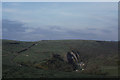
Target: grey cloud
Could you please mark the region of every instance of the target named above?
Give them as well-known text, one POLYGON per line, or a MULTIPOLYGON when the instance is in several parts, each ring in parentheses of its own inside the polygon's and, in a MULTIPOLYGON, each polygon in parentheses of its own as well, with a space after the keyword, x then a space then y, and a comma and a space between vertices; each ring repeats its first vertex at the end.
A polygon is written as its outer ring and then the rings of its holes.
POLYGON ((94 40, 92 39, 101 40, 115 40, 118 38, 114 35, 116 34, 111 33, 111 30, 107 29, 107 28, 99 30, 97 27, 95 28, 87 28, 83 30, 82 29, 76 30, 71 30, 65 29, 65 32, 64 29, 59 26, 49 26, 49 28, 48 29, 40 28, 41 27, 36 28, 24 27, 25 24, 22 23, 17 21, 3 20, 3 39, 19 40, 35 41, 38 40, 49 40, 64 39, 79 39, 94 40), (99 31, 103 34, 96 33, 99 31), (56 30, 61 30, 61 32, 59 31, 56 30), (115 36, 110 36, 113 35, 115 36))
POLYGON ((24 26, 23 28, 24 24, 16 21, 6 20, 2 20, 2 28, 5 29, 9 30, 9 32, 20 32, 21 30, 21 32, 25 30, 24 26))
POLYGON ((95 28, 85 28, 88 30, 98 30, 95 28))

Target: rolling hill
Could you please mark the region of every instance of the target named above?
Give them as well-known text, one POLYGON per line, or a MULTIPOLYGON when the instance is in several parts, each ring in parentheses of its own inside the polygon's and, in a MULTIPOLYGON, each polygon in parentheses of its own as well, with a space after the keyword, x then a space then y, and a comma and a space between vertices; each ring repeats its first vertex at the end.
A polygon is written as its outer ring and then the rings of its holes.
POLYGON ((96 77, 118 77, 118 62, 120 62, 118 56, 118 42, 114 41, 105 41, 87 40, 44 40, 32 42, 22 41, 4 40, 2 40, 2 64, 3 68, 2 77, 5 78, 48 78, 69 78, 96 77), (84 62, 86 66, 84 70, 82 71, 74 71, 76 70, 70 71, 68 69, 67 58, 66 54, 72 50, 74 50, 79 52, 80 54, 80 59, 84 62), (49 63, 46 61, 52 61, 54 60, 54 64, 50 65, 51 66, 55 66, 54 67, 54 69, 48 68, 50 67, 46 65, 43 66, 42 64, 45 63, 49 63), (53 59, 53 54, 58 54, 64 61, 62 62, 55 58, 53 59), (60 65, 59 71, 57 67, 55 67, 56 65, 60 65), (64 68, 65 70, 61 70, 64 68), (67 68, 68 71, 66 71, 67 68))

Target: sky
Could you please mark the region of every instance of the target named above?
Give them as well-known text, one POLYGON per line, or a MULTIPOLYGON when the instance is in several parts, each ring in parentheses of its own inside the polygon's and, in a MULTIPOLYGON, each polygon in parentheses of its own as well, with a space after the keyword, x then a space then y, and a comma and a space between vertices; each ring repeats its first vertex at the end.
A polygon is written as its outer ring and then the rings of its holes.
POLYGON ((117 41, 118 39, 118 3, 116 2, 3 2, 2 5, 2 38, 5 39, 16 40, 29 41, 48 40, 53 40, 72 39, 93 40, 102 40, 117 41))

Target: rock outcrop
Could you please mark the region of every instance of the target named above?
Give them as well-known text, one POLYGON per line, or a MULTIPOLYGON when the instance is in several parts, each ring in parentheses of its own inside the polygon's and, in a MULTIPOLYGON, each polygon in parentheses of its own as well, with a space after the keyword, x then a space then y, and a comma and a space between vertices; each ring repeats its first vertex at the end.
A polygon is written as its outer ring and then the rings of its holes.
POLYGON ((83 62, 81 62, 80 55, 81 54, 77 51, 73 50, 72 51, 67 53, 67 60, 69 64, 71 64, 74 70, 81 69, 82 69, 83 65, 82 66, 83 62))
POLYGON ((81 61, 79 52, 77 51, 72 50, 72 51, 67 53, 66 55, 67 61, 64 60, 62 56, 61 58, 61 55, 57 54, 53 54, 51 58, 44 61, 40 63, 35 64, 36 69, 37 68, 48 69, 52 70, 67 71, 76 71, 83 70, 83 67, 81 66, 84 66, 84 63, 81 61))

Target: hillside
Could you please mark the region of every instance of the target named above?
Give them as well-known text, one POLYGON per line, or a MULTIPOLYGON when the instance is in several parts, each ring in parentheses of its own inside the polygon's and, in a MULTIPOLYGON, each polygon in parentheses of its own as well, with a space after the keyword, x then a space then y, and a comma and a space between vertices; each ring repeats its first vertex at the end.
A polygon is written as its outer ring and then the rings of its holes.
POLYGON ((113 41, 104 41, 86 40, 45 40, 33 42, 16 41, 8 40, 3 40, 2 45, 3 43, 2 52, 2 56, 3 74, 3 78, 22 78, 33 78, 48 77, 46 78, 54 77, 52 78, 59 77, 70 77, 74 78, 85 77, 117 77, 118 75, 118 64, 117 66, 118 58, 118 43, 113 41), (67 60, 66 56, 69 51, 74 50, 79 52, 80 54, 80 59, 84 62, 86 66, 84 71, 66 71, 67 67, 70 65, 67 65, 67 60), (51 60, 52 62, 52 60, 58 61, 53 65, 51 66, 60 65, 61 65, 62 68, 58 68, 60 69, 59 71, 56 67, 53 69, 49 69, 49 66, 45 65, 43 67, 41 63, 48 63, 46 62, 51 60), (58 60, 55 58, 53 59, 53 54, 57 54, 61 56, 61 57, 64 61, 62 62, 58 60), (65 68, 63 66, 68 66, 65 68), (66 70, 62 70, 64 68, 64 69, 66 70))

